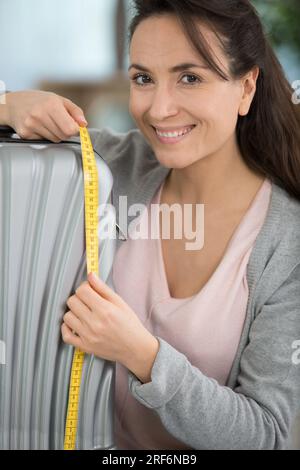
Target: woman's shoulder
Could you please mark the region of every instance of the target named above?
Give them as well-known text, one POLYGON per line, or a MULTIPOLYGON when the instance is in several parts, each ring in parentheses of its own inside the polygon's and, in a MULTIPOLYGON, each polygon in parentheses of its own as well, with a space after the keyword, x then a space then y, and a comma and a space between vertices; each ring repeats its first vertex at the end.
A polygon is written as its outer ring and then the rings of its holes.
POLYGON ((280 184, 272 179, 267 178, 266 189, 271 189, 270 194, 270 201, 264 222, 255 243, 255 251, 259 260, 264 255, 270 258, 275 254, 284 256, 288 253, 288 257, 295 257, 300 263, 300 200, 295 197, 280 184))
POLYGON ((153 162, 155 159, 152 149, 139 129, 132 129, 126 132, 119 132, 107 127, 100 129, 91 128, 89 131, 94 149, 108 164, 113 164, 116 160, 119 165, 121 160, 126 161, 126 165, 133 167, 137 163, 141 164, 145 161, 149 160, 153 162))
POLYGON ((259 301, 265 301, 289 276, 293 270, 300 262, 300 201, 294 197, 285 189, 271 179, 272 189, 269 207, 262 227, 255 241, 247 269, 248 281, 250 289, 256 284, 256 291, 259 301))
POLYGON ((273 188, 275 193, 275 197, 280 203, 280 220, 281 244, 284 250, 294 254, 296 262, 297 260, 300 264, 300 200, 282 187, 274 183, 273 188))
MULTIPOLYGON (((300 240, 300 199, 293 195, 286 189, 281 185, 277 184, 279 183, 272 182, 272 212, 277 213, 280 217, 280 224, 282 228, 282 233, 285 234, 289 232, 293 232, 296 227, 299 229, 297 235, 300 240)), ((300 182, 299 184, 299 190, 300 188, 300 182)))

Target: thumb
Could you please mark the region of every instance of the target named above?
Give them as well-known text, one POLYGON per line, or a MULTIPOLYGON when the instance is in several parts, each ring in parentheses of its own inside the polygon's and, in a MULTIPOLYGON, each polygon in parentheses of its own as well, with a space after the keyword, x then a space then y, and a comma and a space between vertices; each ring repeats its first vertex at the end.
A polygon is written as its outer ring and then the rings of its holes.
POLYGON ((119 295, 110 288, 105 282, 101 280, 99 276, 92 272, 91 271, 88 275, 88 281, 92 288, 105 299, 111 302, 120 307, 124 307, 126 305, 119 295))
POLYGON ((64 105, 66 109, 76 122, 80 125, 85 125, 85 127, 88 123, 84 116, 83 110, 78 106, 70 100, 66 98, 63 98, 64 105))

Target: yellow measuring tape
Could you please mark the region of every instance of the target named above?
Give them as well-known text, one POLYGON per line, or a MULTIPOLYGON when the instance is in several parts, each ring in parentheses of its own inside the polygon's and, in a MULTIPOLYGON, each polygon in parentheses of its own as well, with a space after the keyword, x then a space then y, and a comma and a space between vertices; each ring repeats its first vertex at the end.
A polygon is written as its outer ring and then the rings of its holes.
MULTIPOLYGON (((80 127, 80 135, 83 167, 84 179, 85 219, 86 254, 87 268, 87 274, 93 272, 99 276, 98 267, 98 175, 96 161, 90 137, 88 131, 85 127, 80 127)), ((76 446, 76 439, 78 423, 78 416, 82 370, 84 359, 84 352, 75 349, 73 358, 69 389, 69 396, 65 431, 64 450, 75 450, 76 446)))

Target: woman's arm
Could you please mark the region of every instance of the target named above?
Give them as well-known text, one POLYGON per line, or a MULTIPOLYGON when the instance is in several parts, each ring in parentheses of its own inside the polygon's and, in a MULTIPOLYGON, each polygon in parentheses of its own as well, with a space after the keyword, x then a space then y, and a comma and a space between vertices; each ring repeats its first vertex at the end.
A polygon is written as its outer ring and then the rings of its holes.
POLYGON ((27 139, 40 139, 44 138, 54 142, 59 142, 67 139, 79 133, 79 125, 87 125, 83 111, 74 103, 70 100, 54 93, 36 90, 28 90, 24 91, 12 92, 5 94, 5 103, 0 105, 0 124, 12 127, 20 137, 27 139))
POLYGON ((189 362, 187 358, 162 339, 157 337, 161 344, 152 369, 152 382, 143 384, 129 371, 129 387, 134 397, 145 406, 156 411, 167 430, 178 439, 195 449, 285 449, 292 422, 300 406, 300 364, 293 359, 295 352, 294 346, 300 338, 300 263, 285 282, 261 309, 252 324, 249 336, 249 342, 242 354, 237 384, 234 390, 225 386, 220 386, 216 380, 207 377, 189 362))

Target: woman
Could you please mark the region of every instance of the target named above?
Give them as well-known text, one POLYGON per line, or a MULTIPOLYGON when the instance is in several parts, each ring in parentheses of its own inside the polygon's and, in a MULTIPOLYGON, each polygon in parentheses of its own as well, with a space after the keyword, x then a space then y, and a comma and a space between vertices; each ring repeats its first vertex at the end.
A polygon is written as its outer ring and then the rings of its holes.
MULTIPOLYGON (((106 129, 91 131, 94 147, 107 161, 115 177, 115 196, 127 195, 130 203, 153 203, 205 205, 204 244, 196 250, 186 250, 187 237, 175 238, 173 229, 170 238, 159 241, 128 238, 117 251, 113 269, 115 292, 99 279, 91 275, 68 300, 62 331, 63 340, 68 344, 117 363, 115 440, 119 449, 286 449, 291 425, 300 406, 299 359, 300 321, 300 164, 299 109, 291 102, 293 92, 264 34, 258 15, 248 0, 135 0, 136 14, 130 28, 130 111, 139 129, 122 135, 106 129)), ((27 91, 7 94, 7 105, 1 108, 1 123, 9 124, 24 138, 47 138, 57 143, 78 133, 78 125, 86 124, 83 111, 68 99, 40 91, 27 91)), ((162 220, 154 218, 153 222, 161 236, 162 220)), ((143 212, 139 225, 145 226, 148 218, 143 212)))

